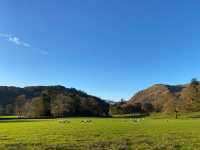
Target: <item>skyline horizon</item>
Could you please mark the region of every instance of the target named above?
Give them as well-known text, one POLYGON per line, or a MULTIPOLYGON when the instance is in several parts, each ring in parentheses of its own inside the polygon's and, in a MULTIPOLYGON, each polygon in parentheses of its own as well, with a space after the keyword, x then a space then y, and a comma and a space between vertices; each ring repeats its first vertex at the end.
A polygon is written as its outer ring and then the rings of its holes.
POLYGON ((185 85, 190 83, 192 79, 197 79, 199 81, 197 78, 191 78, 191 80, 187 82, 183 83, 176 84, 166 83, 156 83, 149 85, 148 85, 145 87, 136 91, 132 92, 132 96, 130 93, 130 96, 125 98, 125 97, 122 96, 121 98, 115 98, 117 99, 103 97, 100 95, 96 95, 93 93, 89 93, 91 92, 75 87, 77 86, 69 86, 61 84, 44 84, 38 83, 40 84, 20 85, 16 85, 10 84, 4 85, 0 84, 0 86, 16 87, 22 88, 36 86, 64 86, 66 88, 74 88, 81 91, 85 92, 90 95, 95 96, 107 101, 119 102, 122 99, 126 101, 128 101, 135 95, 139 92, 143 90, 147 89, 155 85, 162 85, 177 86, 185 85))
POLYGON ((156 83, 179 84, 188 82, 194 77, 199 77, 200 73, 199 67, 200 65, 200 47, 199 42, 200 36, 200 32, 199 28, 200 24, 200 11, 198 7, 200 2, 190 1, 182 1, 182 2, 170 0, 166 1, 135 1, 129 0, 125 1, 119 0, 102 1, 94 0, 71 0, 67 1, 63 0, 57 1, 41 0, 22 0, 18 1, 2 0, 0 7, 0 80, 0 84, 5 85, 14 85, 21 86, 42 84, 44 85, 59 84, 83 90, 94 95, 110 99, 128 99, 135 93, 156 83))

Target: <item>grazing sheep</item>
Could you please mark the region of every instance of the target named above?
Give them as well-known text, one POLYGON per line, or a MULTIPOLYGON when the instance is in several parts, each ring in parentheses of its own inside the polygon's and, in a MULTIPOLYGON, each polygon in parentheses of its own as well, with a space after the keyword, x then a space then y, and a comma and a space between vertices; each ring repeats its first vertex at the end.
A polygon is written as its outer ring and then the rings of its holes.
POLYGON ((85 120, 81 120, 81 123, 85 123, 85 120))
POLYGON ((137 122, 140 122, 142 120, 138 119, 137 118, 137 122))
POLYGON ((141 122, 141 119, 133 119, 133 122, 137 123, 141 122))
POLYGON ((59 123, 70 123, 70 121, 68 120, 59 120, 59 123))
POLYGON ((81 123, 91 123, 93 121, 91 120, 81 120, 81 123))

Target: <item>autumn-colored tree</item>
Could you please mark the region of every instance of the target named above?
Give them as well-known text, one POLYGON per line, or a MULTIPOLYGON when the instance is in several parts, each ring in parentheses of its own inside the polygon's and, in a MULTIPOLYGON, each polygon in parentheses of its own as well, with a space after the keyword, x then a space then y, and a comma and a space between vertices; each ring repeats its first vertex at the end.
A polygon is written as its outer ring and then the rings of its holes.
POLYGON ((26 112, 27 117, 36 118, 46 117, 45 114, 45 109, 43 101, 44 100, 40 97, 36 97, 32 99, 31 102, 27 103, 26 104, 27 114, 26 112))
POLYGON ((56 99, 52 102, 51 107, 51 113, 52 113, 54 117, 60 117, 67 116, 71 115, 75 113, 75 104, 73 99, 69 96, 67 96, 63 94, 58 94, 60 95, 57 95, 56 99))
POLYGON ((26 113, 25 108, 25 106, 24 108, 26 101, 27 103, 26 98, 26 96, 25 95, 21 95, 17 97, 15 103, 15 112, 16 114, 19 118, 24 117, 25 113, 26 113))
POLYGON ((200 86, 199 81, 198 81, 195 79, 193 79, 189 85, 184 89, 181 95, 181 99, 183 100, 184 107, 186 111, 200 111, 200 86))

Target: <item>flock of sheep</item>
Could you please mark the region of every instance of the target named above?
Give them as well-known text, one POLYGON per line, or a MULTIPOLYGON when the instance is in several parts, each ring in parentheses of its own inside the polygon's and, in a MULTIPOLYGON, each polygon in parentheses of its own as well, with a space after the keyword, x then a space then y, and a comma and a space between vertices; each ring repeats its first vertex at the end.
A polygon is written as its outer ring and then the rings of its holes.
POLYGON ((139 118, 137 119, 129 119, 132 121, 136 123, 143 121, 144 121, 144 118, 139 118))
MULTIPOLYGON (((57 122, 62 123, 71 123, 71 121, 66 119, 61 119, 57 122)), ((81 123, 91 123, 93 121, 91 120, 81 120, 81 123)))
MULTIPOLYGON (((145 120, 143 119, 145 118, 139 118, 137 119, 131 119, 129 120, 135 123, 138 123, 145 120)), ((61 123, 71 123, 71 121, 66 119, 59 119, 58 122, 61 123)), ((82 120, 79 122, 84 123, 92 123, 92 120, 82 120)), ((127 120, 126 119, 126 121, 127 121, 127 120)))

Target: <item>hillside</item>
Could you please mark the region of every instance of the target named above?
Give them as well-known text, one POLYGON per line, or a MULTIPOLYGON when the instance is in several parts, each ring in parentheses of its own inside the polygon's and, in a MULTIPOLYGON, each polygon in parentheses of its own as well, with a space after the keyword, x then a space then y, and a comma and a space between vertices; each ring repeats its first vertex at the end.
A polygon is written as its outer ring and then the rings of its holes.
POLYGON ((179 95, 185 87, 186 86, 179 86, 181 85, 175 86, 161 84, 157 84, 155 85, 154 85, 144 90, 140 91, 133 96, 130 100, 131 101, 136 103, 137 102, 145 103, 146 102, 153 102, 153 103, 160 100, 160 98, 166 95, 170 94, 175 95, 179 95))
POLYGON ((146 89, 140 91, 134 95, 131 99, 127 101, 123 101, 116 103, 112 104, 110 108, 112 114, 120 114, 141 113, 146 113, 148 114, 152 112, 163 112, 167 113, 182 112, 196 112, 200 111, 200 82, 195 79, 193 79, 190 84, 178 85, 174 85, 156 84, 146 89))
POLYGON ((133 96, 129 101, 129 103, 140 103, 142 104, 149 103, 153 104, 154 108, 154 110, 158 112, 163 111, 167 111, 165 107, 169 102, 171 100, 175 98, 180 96, 182 92, 186 87, 185 85, 179 85, 175 86, 169 85, 160 84, 156 84, 144 90, 140 91, 133 96))
POLYGON ((198 81, 192 81, 191 83, 183 85, 171 85, 157 84, 150 87, 135 94, 128 102, 130 104, 136 104, 140 103, 141 105, 148 104, 152 104, 154 108, 154 111, 159 112, 168 112, 175 111, 175 109, 179 110, 180 111, 199 111, 198 106, 200 102, 200 85, 198 81), (188 109, 189 105, 191 105, 190 108, 189 107, 188 109))
POLYGON ((109 104, 97 97, 88 94, 82 91, 71 88, 66 88, 63 86, 31 86, 22 88, 16 87, 0 86, 0 114, 16 114, 22 116, 44 117, 47 116, 75 116, 73 115, 82 116, 80 115, 89 116, 107 116, 109 109, 109 104))

